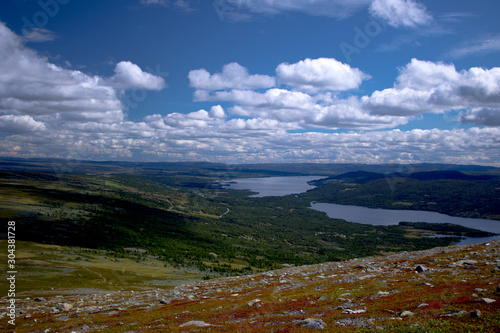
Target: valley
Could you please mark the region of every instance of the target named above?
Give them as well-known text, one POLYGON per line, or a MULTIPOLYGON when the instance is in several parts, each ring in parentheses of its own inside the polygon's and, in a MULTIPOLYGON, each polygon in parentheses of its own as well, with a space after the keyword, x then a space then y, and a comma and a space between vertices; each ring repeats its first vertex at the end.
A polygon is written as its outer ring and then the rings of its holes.
MULTIPOLYGON (((59 296, 71 298, 80 295, 118 295, 135 291, 141 299, 152 293, 168 295, 179 288, 205 280, 222 279, 232 276, 257 276, 270 271, 298 267, 346 262, 363 258, 430 249, 454 244, 459 236, 486 236, 485 232, 455 226, 405 222, 395 225, 371 225, 330 218, 324 213, 310 209, 311 202, 330 202, 380 208, 426 209, 458 216, 471 216, 489 219, 494 223, 500 214, 498 210, 500 181, 498 169, 468 166, 467 170, 447 172, 441 169, 462 167, 449 165, 437 165, 430 171, 424 171, 424 166, 415 174, 383 176, 383 170, 397 172, 397 166, 367 166, 370 174, 343 170, 365 166, 325 165, 289 165, 229 166, 206 163, 138 163, 66 162, 66 168, 54 170, 54 161, 3 161, 0 173, 0 216, 3 221, 16 221, 17 296, 20 300, 42 297, 47 300, 59 296), (228 188, 219 184, 237 179, 303 176, 314 176, 322 178, 309 183, 315 186, 301 193, 253 197, 250 190, 228 188)), ((1 295, 7 295, 9 285, 3 281, 0 285, 1 295)), ((7 254, 2 255, 2 270, 7 271, 7 254)), ((2 240, 0 246, 7 249, 7 240, 2 240)), ((302 314, 296 313, 291 318, 299 318, 302 314)), ((97 314, 105 308, 96 308, 97 314)), ((117 332, 126 331, 116 327, 117 332)))
POLYGON ((455 215, 475 215, 494 219, 500 217, 500 180, 497 169, 480 167, 443 165, 433 166, 430 180, 391 176, 388 181, 373 170, 397 171, 397 166, 329 165, 300 165, 301 174, 295 165, 232 166, 206 163, 142 163, 66 162, 62 173, 61 161, 3 161, 0 177, 0 218, 16 220, 18 240, 50 245, 71 246, 107 251, 111 257, 124 256, 127 248, 143 249, 145 255, 152 256, 170 266, 196 269, 207 278, 227 274, 239 274, 278 268, 285 264, 301 265, 355 258, 386 252, 423 249, 451 244, 457 240, 452 237, 423 237, 424 233, 435 231, 416 229, 411 226, 374 226, 333 219, 309 208, 312 201, 354 204, 379 208, 400 208, 402 202, 406 208, 432 210, 455 215), (303 193, 278 196, 252 197, 250 191, 219 187, 218 183, 238 178, 319 175, 324 178, 311 182, 317 187, 303 193), (364 168, 373 171, 362 173, 362 180, 352 178, 353 173, 339 173, 349 168, 364 168), (468 175, 457 171, 438 171, 447 168, 467 169, 468 175), (433 205, 422 204, 422 198, 433 205), (366 181, 366 174, 375 179, 366 181))

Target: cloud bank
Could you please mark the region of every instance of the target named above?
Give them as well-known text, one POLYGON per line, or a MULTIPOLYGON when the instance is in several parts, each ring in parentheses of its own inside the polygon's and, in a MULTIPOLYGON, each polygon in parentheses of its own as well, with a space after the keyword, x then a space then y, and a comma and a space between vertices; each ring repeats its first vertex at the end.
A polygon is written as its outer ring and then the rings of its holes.
POLYGON ((278 63, 274 75, 255 74, 240 64, 229 63, 219 72, 211 73, 204 69, 194 69, 187 73, 195 101, 201 101, 212 106, 187 113, 158 111, 139 121, 128 120, 120 97, 126 89, 162 90, 167 86, 162 78, 146 72, 129 60, 116 63, 112 77, 103 77, 57 66, 25 45, 23 39, 0 22, 0 156, 27 157, 48 157, 109 160, 205 160, 235 163, 256 162, 313 162, 404 163, 427 162, 498 164, 500 157, 500 68, 471 68, 458 71, 454 65, 415 59, 400 69, 393 86, 364 95, 360 94, 364 82, 370 79, 369 74, 331 58, 305 59, 294 64, 278 63), (396 128, 425 113, 444 114, 458 111, 455 128, 446 130, 434 129, 417 129, 405 131, 396 128))

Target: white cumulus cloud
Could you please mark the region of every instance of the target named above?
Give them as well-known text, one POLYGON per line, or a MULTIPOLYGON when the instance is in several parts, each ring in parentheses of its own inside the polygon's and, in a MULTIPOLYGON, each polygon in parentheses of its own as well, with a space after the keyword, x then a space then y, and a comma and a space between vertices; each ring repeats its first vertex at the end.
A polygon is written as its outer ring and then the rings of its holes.
POLYGON ((360 70, 331 59, 308 59, 291 64, 277 65, 276 76, 249 74, 247 69, 236 63, 225 65, 221 73, 211 74, 205 70, 190 71, 189 77, 195 100, 214 103, 210 106, 187 113, 173 112, 150 115, 139 121, 126 120, 119 97, 124 89, 161 89, 165 83, 161 78, 146 72, 132 62, 124 61, 117 64, 114 76, 107 78, 57 66, 23 44, 23 40, 0 22, 0 156, 78 158, 84 159, 206 160, 226 162, 321 162, 376 163, 386 162, 403 163, 430 162, 489 164, 497 166, 500 159, 500 68, 473 68, 457 70, 454 65, 414 59, 402 68, 392 87, 359 97, 356 90, 369 77, 360 70), (458 122, 482 125, 468 129, 440 130, 400 130, 392 128, 408 122, 416 115, 432 112, 445 112, 458 109, 458 122))
POLYGON ((211 74, 204 69, 193 70, 189 72, 188 77, 190 81, 190 86, 197 89, 206 90, 242 89, 256 89, 273 87, 275 84, 275 78, 265 75, 250 75, 247 69, 237 63, 231 63, 223 66, 222 73, 217 73, 211 74))
POLYGON ((110 78, 109 81, 112 86, 119 89, 135 89, 160 90, 166 86, 164 79, 158 76, 145 72, 138 66, 129 61, 121 61, 114 67, 115 75, 110 78))
POLYGON ((371 77, 360 70, 356 68, 352 68, 348 65, 331 58, 326 58, 310 59, 308 58, 293 64, 283 63, 278 66, 276 70, 278 78, 278 82, 304 91, 315 92, 322 90, 342 91, 354 89, 358 88, 363 81, 371 77))
POLYGON ((23 38, 17 35, 0 22, 0 114, 17 116, 22 115, 30 116, 35 121, 43 121, 46 126, 51 122, 78 121, 87 122, 91 121, 110 123, 124 120, 123 105, 118 96, 117 90, 132 89, 139 89, 160 90, 166 85, 162 78, 143 71, 136 65, 127 61, 122 61, 115 66, 115 75, 110 78, 89 75, 80 71, 67 69, 56 65, 23 44, 23 38))
POLYGON ((42 122, 34 120, 31 116, 24 115, 20 116, 12 115, 4 115, 0 117, 0 132, 17 133, 22 133, 36 131, 41 131, 46 129, 45 124, 42 122))
POLYGON ((396 79, 398 88, 409 88, 417 90, 428 90, 434 87, 451 82, 455 82, 460 79, 460 75, 453 64, 445 64, 441 62, 436 63, 429 61, 423 61, 413 58, 411 62, 401 69, 400 74, 396 79))
POLYGON ((474 122, 477 118, 480 125, 484 117, 475 117, 478 113, 491 115, 493 110, 500 108, 500 68, 496 67, 489 69, 474 67, 467 70, 457 71, 454 65, 413 59, 410 64, 402 68, 393 88, 373 92, 370 96, 363 96, 362 101, 365 108, 373 114, 384 115, 396 115, 407 116, 428 113, 441 113, 446 111, 464 109, 469 111, 462 117, 462 121, 474 122), (482 112, 472 110, 480 110, 486 108, 482 112))

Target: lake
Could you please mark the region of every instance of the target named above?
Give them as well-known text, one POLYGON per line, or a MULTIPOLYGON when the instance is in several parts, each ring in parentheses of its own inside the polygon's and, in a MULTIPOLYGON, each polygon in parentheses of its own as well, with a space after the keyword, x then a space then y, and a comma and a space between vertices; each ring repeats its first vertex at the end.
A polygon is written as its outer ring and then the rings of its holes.
POLYGON ((274 177, 252 178, 244 178, 231 180, 230 182, 224 182, 222 185, 231 189, 242 190, 249 190, 258 193, 250 196, 253 197, 282 196, 293 194, 299 194, 315 188, 315 186, 309 185, 308 182, 324 178, 326 176, 293 176, 289 177, 274 177))
MULTIPOLYGON (((500 221, 483 219, 455 217, 435 212, 411 210, 399 210, 375 209, 357 206, 344 205, 325 203, 315 203, 311 203, 311 208, 318 211, 324 212, 331 218, 343 219, 347 221, 373 225, 397 225, 400 221, 415 222, 446 223, 450 223, 480 230, 500 234, 500 221)), ((500 240, 500 235, 491 237, 477 238, 467 238, 460 244, 475 243, 494 240, 500 240)))
MULTIPOLYGON (((350 222, 375 225, 397 225, 400 221, 415 222, 444 223, 450 223, 489 232, 500 234, 500 221, 481 219, 455 217, 433 212, 426 211, 406 210, 373 209, 364 207, 334 204, 326 203, 311 203, 311 208, 325 213, 331 218, 343 219, 350 222)), ((229 182, 224 182, 222 185, 231 189, 244 190, 249 190, 258 194, 250 196, 260 198, 270 196, 282 196, 290 194, 299 194, 315 188, 315 186, 309 185, 308 182, 324 178, 326 176, 293 176, 291 177, 273 177, 247 178, 235 179, 229 182)), ((479 238, 467 238, 461 241, 460 244, 477 243, 500 239, 500 235, 491 237, 479 238)))

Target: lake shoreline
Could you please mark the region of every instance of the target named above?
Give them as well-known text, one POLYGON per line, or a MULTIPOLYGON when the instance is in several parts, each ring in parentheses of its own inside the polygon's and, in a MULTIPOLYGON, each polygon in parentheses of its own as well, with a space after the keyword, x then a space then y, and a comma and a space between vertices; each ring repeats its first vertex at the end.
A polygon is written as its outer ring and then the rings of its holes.
POLYGON ((247 190, 256 193, 249 196, 252 198, 261 198, 269 196, 283 196, 291 194, 299 194, 315 188, 317 186, 307 184, 312 181, 326 178, 328 176, 316 175, 311 176, 290 176, 270 177, 248 178, 243 178, 233 179, 229 181, 222 182, 221 185, 228 189, 237 190, 247 190))
POLYGON ((439 223, 449 223, 496 234, 495 236, 483 237, 467 237, 458 242, 458 244, 468 244, 484 242, 495 240, 500 240, 500 221, 496 220, 480 219, 449 216, 445 214, 430 211, 410 210, 395 210, 348 205, 344 205, 329 203, 311 202, 311 209, 321 212, 326 213, 328 217, 336 219, 342 219, 349 222, 381 226, 399 225, 400 222, 416 222, 439 223))
MULTIPOLYGON (((497 236, 479 237, 468 237, 462 238, 456 244, 471 244, 491 241, 496 240, 500 240, 500 221, 496 220, 473 218, 457 217, 431 211, 371 208, 361 206, 345 205, 312 201, 309 208, 321 212, 326 213, 329 218, 336 219, 341 219, 353 223, 357 223, 378 226, 384 226, 397 225, 401 222, 449 223, 495 234, 497 236)), ((246 178, 233 179, 219 184, 225 188, 236 190, 246 190, 256 194, 248 196, 252 198, 262 198, 270 196, 281 196, 304 193, 317 187, 309 184, 309 182, 325 178, 327 176, 316 175, 318 176, 289 176, 246 178)))

